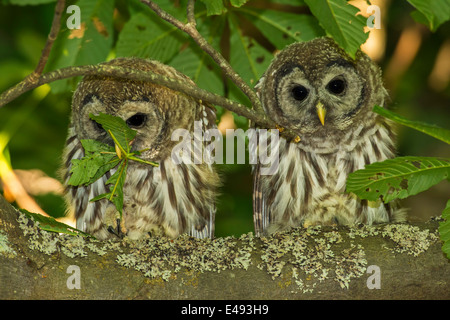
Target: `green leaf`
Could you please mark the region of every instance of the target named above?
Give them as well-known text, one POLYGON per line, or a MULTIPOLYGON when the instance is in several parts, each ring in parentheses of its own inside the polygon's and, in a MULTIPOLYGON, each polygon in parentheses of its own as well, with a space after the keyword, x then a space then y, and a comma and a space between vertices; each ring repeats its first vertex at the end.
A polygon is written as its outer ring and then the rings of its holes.
POLYGON ((406 0, 418 10, 411 13, 411 14, 416 21, 427 25, 432 32, 436 31, 440 25, 449 20, 450 20, 450 0, 431 1, 429 0, 406 0))
MULTIPOLYGON (((114 1, 106 0, 81 0, 75 3, 80 7, 81 17, 81 29, 68 29, 65 23, 71 14, 64 13, 62 17, 61 30, 52 48, 46 68, 46 71, 55 70, 63 67, 96 64, 105 61, 112 47, 114 35, 113 23, 114 1)), ((71 78, 54 82, 50 84, 54 92, 62 92, 72 90, 78 80, 75 78, 71 78)))
POLYGON ((86 156, 79 160, 77 159, 72 159, 71 176, 67 184, 74 186, 83 185, 88 185, 96 181, 108 171, 115 167, 121 161, 116 156, 114 148, 95 140, 80 140, 85 151, 86 156))
POLYGON ((235 7, 240 7, 246 3, 247 2, 249 1, 247 0, 230 0, 231 5, 235 7))
POLYGON ((450 177, 450 159, 423 157, 400 157, 366 165, 363 170, 358 170, 350 174, 347 180, 347 191, 355 193, 358 197, 372 201, 376 201, 381 196, 385 203, 397 198, 402 199, 426 190, 441 181, 450 177))
MULTIPOLYGON (((221 69, 208 54, 198 47, 198 45, 192 40, 190 40, 188 46, 181 51, 168 63, 173 67, 189 77, 201 88, 220 95, 224 96, 224 84, 221 69)), ((199 31, 202 35, 216 50, 220 52, 220 42, 222 33, 224 29, 224 17, 218 17, 214 19, 209 18, 197 26, 199 31)), ((206 15, 206 11, 198 14, 198 18, 206 15)))
POLYGON ((250 8, 241 8, 239 12, 244 14, 263 34, 277 49, 281 50, 287 45, 296 42, 308 41, 321 36, 325 35, 324 31, 319 25, 316 18, 310 15, 296 14, 271 10, 261 10, 250 8))
POLYGON ((135 130, 130 129, 122 118, 106 114, 101 113, 97 116, 90 113, 90 118, 98 123, 102 125, 103 129, 111 134, 112 133, 113 138, 118 146, 120 148, 127 153, 130 153, 131 144, 137 133, 135 130))
POLYGON ((159 166, 159 164, 155 162, 151 161, 144 160, 133 155, 135 153, 130 153, 132 154, 129 154, 127 158, 130 160, 131 160, 142 163, 147 164, 154 166, 159 166))
POLYGON ((297 6, 305 6, 305 4, 304 0, 273 0, 274 3, 286 5, 297 6))
POLYGON ((122 216, 123 208, 123 188, 126 177, 126 174, 128 163, 127 159, 123 159, 116 172, 107 180, 106 185, 111 185, 109 193, 102 194, 90 200, 91 202, 106 198, 114 204, 121 217, 122 216))
POLYGON ((442 214, 442 218, 445 220, 442 222, 440 222, 439 229, 440 237, 443 242, 443 246, 442 249, 445 254, 446 254, 448 259, 450 259, 450 200, 446 203, 446 207, 442 214))
POLYGON ((19 209, 19 211, 25 214, 29 218, 34 220, 34 221, 39 223, 39 228, 46 231, 59 233, 63 233, 71 235, 80 235, 86 237, 92 237, 92 236, 77 229, 58 221, 51 217, 47 217, 37 213, 33 213, 28 211, 24 209, 19 209))
POLYGON ((58 0, 8 0, 7 3, 13 5, 22 5, 20 6, 29 5, 38 5, 50 3, 52 2, 56 2, 58 0))
POLYGON ((83 140, 81 141, 86 154, 80 161, 76 159, 72 160, 73 165, 71 171, 72 174, 69 180, 69 185, 75 185, 90 184, 96 181, 108 171, 118 166, 114 174, 106 181, 106 185, 111 185, 109 193, 105 193, 91 199, 89 201, 95 201, 106 198, 114 204, 118 212, 122 215, 123 205, 123 189, 129 160, 136 161, 158 167, 157 163, 141 159, 135 156, 140 155, 140 151, 130 152, 132 143, 137 132, 129 128, 122 118, 110 115, 101 113, 97 116, 90 114, 90 118, 102 125, 103 129, 108 132, 115 142, 115 148, 95 140, 83 140))
POLYGON ((114 148, 109 145, 108 145, 97 140, 89 139, 81 139, 80 141, 86 153, 87 152, 91 152, 89 153, 98 152, 114 152, 114 148))
POLYGON ((397 114, 379 106, 375 106, 373 109, 374 112, 405 126, 412 128, 429 135, 442 141, 450 145, 450 130, 438 127, 439 126, 432 125, 425 123, 417 121, 412 121, 405 118, 397 114))
POLYGON ((244 81, 254 86, 268 67, 272 59, 272 54, 252 39, 243 35, 242 31, 239 27, 234 16, 230 15, 229 19, 230 33, 230 63, 234 70, 238 72, 244 81))
MULTIPOLYGON (((230 63, 234 70, 237 70, 242 79, 251 86, 254 86, 267 68, 272 60, 272 54, 252 39, 242 34, 242 30, 238 27, 236 16, 229 14, 230 38, 230 63)), ((227 80, 229 85, 228 98, 232 100, 237 101, 245 105, 251 105, 251 104, 247 96, 233 83, 229 80, 227 80)), ((235 123, 241 127, 242 124, 245 127, 248 123, 248 119, 237 115, 233 113, 235 119, 235 123)))
POLYGON ((320 1, 314 0, 305 0, 311 11, 318 20, 320 24, 333 39, 353 58, 360 47, 368 38, 368 33, 364 33, 364 28, 366 25, 366 19, 361 15, 356 15, 360 10, 352 5, 348 4, 346 0, 324 0, 320 1))
POLYGON ((136 56, 137 57, 154 59, 165 63, 171 59, 178 53, 182 45, 186 40, 186 36, 175 27, 171 25, 152 13, 137 13, 128 21, 120 33, 116 48, 116 52, 118 57, 136 56))
POLYGON ((215 15, 220 15, 226 12, 227 10, 224 5, 223 2, 223 0, 200 0, 206 7, 208 16, 215 15))

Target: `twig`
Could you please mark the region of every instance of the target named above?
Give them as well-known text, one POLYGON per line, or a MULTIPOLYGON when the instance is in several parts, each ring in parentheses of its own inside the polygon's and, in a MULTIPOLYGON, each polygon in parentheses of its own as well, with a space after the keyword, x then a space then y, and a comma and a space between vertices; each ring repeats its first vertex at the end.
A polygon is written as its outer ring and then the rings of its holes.
POLYGON ((195 27, 196 27, 195 12, 194 8, 195 6, 195 0, 189 0, 187 7, 187 17, 188 23, 195 27))
POLYGON ((53 19, 51 29, 37 66, 34 71, 29 77, 29 81, 33 82, 37 81, 39 77, 42 73, 48 60, 50 53, 53 44, 56 39, 60 29, 61 17, 64 10, 65 4, 65 0, 58 0, 56 5, 53 19))
POLYGON ((228 77, 238 86, 250 100, 254 109, 258 112, 264 115, 261 103, 256 94, 234 70, 225 58, 210 45, 197 30, 194 22, 192 24, 194 8, 194 1, 190 0, 188 6, 187 14, 189 23, 185 24, 163 10, 156 4, 152 1, 148 0, 142 0, 140 1, 149 6, 158 16, 186 33, 198 44, 201 49, 211 56, 214 61, 218 64, 225 74, 228 77))
MULTIPOLYGON (((35 82, 31 82, 26 79, 4 92, 0 96, 0 108, 24 93, 44 84, 63 79, 79 76, 85 76, 89 75, 114 77, 138 81, 145 81, 168 87, 173 90, 181 92, 196 99, 208 102, 225 108, 249 119, 261 128, 277 128, 277 124, 260 113, 245 107, 245 106, 203 89, 183 82, 148 71, 142 71, 134 69, 102 64, 97 65, 91 65, 71 67, 67 67, 43 74, 35 82)), ((289 139, 295 139, 297 135, 289 130, 285 130, 282 135, 289 139)))
MULTIPOLYGON (((55 11, 51 29, 40 59, 35 71, 19 83, 0 94, 0 108, 26 92, 45 84, 58 80, 79 76, 93 75, 102 76, 107 76, 139 81, 146 81, 161 85, 209 103, 220 106, 247 118, 260 128, 280 128, 275 122, 267 118, 261 107, 261 103, 255 93, 240 77, 229 64, 200 34, 195 27, 194 8, 195 0, 189 0, 187 11, 188 23, 184 24, 161 9, 154 2, 142 0, 162 18, 190 35, 199 45, 205 51, 216 61, 228 77, 249 97, 254 109, 250 109, 243 105, 195 86, 180 82, 174 79, 150 72, 101 64, 62 68, 48 73, 42 74, 49 56, 52 46, 59 32, 62 13, 65 5, 65 0, 58 0, 55 11)), ((298 141, 298 136, 293 132, 287 129, 279 132, 286 138, 298 141)))
POLYGON ((44 84, 63 79, 79 76, 86 76, 90 75, 103 76, 107 76, 139 81, 146 81, 165 86, 173 90, 181 92, 191 96, 197 99, 203 100, 226 108, 240 115, 253 119, 258 123, 262 125, 269 125, 272 123, 262 121, 260 115, 240 104, 195 86, 180 82, 174 79, 154 73, 150 71, 144 71, 128 68, 100 64, 98 65, 92 65, 69 67, 64 68, 43 74, 36 81, 32 83, 26 80, 26 79, 4 92, 0 96, 0 108, 24 93, 44 84))

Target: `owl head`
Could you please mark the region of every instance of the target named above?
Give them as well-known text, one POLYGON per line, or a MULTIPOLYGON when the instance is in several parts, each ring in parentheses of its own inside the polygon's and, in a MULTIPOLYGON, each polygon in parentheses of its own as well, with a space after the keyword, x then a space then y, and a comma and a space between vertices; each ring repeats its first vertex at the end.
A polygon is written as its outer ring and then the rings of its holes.
MULTIPOLYGON (((159 161, 169 157, 172 149, 176 142, 171 141, 171 134, 174 129, 180 128, 192 131, 195 118, 199 110, 197 101, 190 97, 162 86, 147 82, 100 76, 86 76, 79 84, 73 96, 72 107, 72 121, 79 139, 95 139, 111 145, 115 144, 113 140, 101 126, 90 118, 90 114, 97 115, 101 113, 108 114, 122 118, 130 128, 138 131, 132 146, 132 150, 148 150, 141 153, 141 158, 145 160, 159 161)), ((136 58, 117 58, 104 64, 152 72, 181 81, 186 81, 193 84, 191 80, 171 67, 155 61, 136 58)))
POLYGON ((380 70, 367 55, 359 51, 354 60, 331 39, 326 37, 312 40, 308 42, 294 43, 278 53, 256 87, 264 108, 269 117, 281 126, 294 130, 302 139, 306 136, 322 139, 332 136, 337 137, 343 134, 360 123, 373 122, 376 116, 371 111, 375 104, 382 105, 387 95, 382 83, 380 70))

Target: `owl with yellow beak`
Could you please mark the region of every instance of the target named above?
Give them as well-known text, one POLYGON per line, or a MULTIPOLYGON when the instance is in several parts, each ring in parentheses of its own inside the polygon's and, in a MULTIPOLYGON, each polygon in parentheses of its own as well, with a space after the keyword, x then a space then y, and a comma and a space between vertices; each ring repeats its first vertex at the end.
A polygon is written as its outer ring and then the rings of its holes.
POLYGON ((300 139, 289 141, 282 137, 276 141, 266 141, 270 148, 279 148, 279 167, 270 175, 261 175, 262 164, 256 164, 253 169, 254 174, 253 211, 256 235, 263 235, 295 227, 315 225, 345 225, 386 223, 405 220, 405 210, 400 208, 397 203, 369 202, 345 191, 348 174, 368 164, 395 157, 395 134, 392 124, 386 119, 372 112, 374 105, 385 106, 388 96, 383 84, 380 68, 365 54, 359 50, 354 60, 330 38, 318 38, 308 42, 294 43, 278 53, 255 87, 267 115, 281 127, 288 128, 297 133, 300 139))

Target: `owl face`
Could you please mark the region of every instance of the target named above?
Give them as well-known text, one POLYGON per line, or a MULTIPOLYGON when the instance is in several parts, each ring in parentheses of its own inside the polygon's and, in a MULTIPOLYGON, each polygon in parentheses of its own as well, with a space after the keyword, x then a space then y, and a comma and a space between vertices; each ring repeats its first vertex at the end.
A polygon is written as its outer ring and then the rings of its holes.
POLYGON ((385 92, 379 79, 379 70, 365 54, 359 52, 355 61, 351 58, 329 38, 320 38, 308 42, 292 44, 277 55, 262 79, 258 87, 265 111, 275 121, 282 126, 287 127, 302 135, 327 136, 347 129, 358 120, 364 121, 369 120, 367 113, 374 105, 383 103, 384 94, 378 95, 372 94, 373 90, 368 90, 374 86, 379 86, 383 93, 385 92))
MULTIPOLYGON (((72 104, 72 117, 63 158, 63 167, 60 173, 66 187, 66 197, 70 212, 74 212, 77 219, 77 228, 92 234, 100 239, 106 239, 112 236, 111 230, 116 235, 126 234, 131 240, 147 236, 148 232, 175 237, 184 232, 199 238, 214 237, 215 198, 216 190, 220 184, 219 176, 212 167, 204 163, 196 164, 174 163, 171 157, 172 150, 180 141, 172 141, 172 134, 177 128, 193 132, 195 120, 201 120, 203 130, 215 127, 215 110, 208 104, 168 88, 147 82, 122 79, 97 75, 84 77, 74 94, 72 104), (90 118, 90 114, 97 115, 103 113, 122 118, 129 127, 137 131, 131 146, 131 151, 142 151, 139 158, 160 163, 157 168, 134 161, 129 161, 126 178, 123 185, 123 210, 120 223, 116 223, 118 215, 115 205, 106 199, 95 201, 90 200, 108 191, 108 181, 116 169, 110 170, 91 184, 78 186, 69 185, 74 159, 82 159, 84 152, 80 139, 93 139, 113 146, 114 142, 108 133, 97 123, 90 118)), ((171 67, 155 61, 136 58, 118 58, 104 64, 124 67, 129 69, 155 73, 194 86, 194 82, 171 67)))
MULTIPOLYGON (((193 99, 171 90, 151 83, 114 78, 95 76, 85 77, 79 85, 74 95, 72 105, 73 109, 72 120, 79 139, 95 139, 114 146, 114 142, 108 133, 96 122, 90 119, 90 114, 96 115, 103 113, 121 117, 130 128, 138 131, 132 145, 132 151, 146 150, 140 156, 145 160, 159 161, 168 157, 174 143, 170 139, 172 128, 182 128, 190 130, 194 121, 195 112, 196 108, 192 108, 193 99)), ((184 81, 190 81, 173 69, 156 61, 128 58, 119 58, 106 63, 124 67, 138 69, 143 71, 147 70, 184 81)))
POLYGON ((296 43, 287 47, 276 56, 256 87, 267 116, 281 126, 295 131, 302 140, 294 143, 283 138, 277 143, 269 142, 280 150, 278 171, 272 175, 261 175, 262 164, 255 165, 253 201, 255 230, 257 234, 269 233, 293 227, 315 225, 350 225, 362 223, 370 224, 404 220, 404 213, 396 203, 373 205, 346 192, 346 180, 350 173, 363 168, 368 164, 394 157, 395 153, 395 133, 390 122, 371 111, 375 104, 383 107, 388 94, 383 87, 380 69, 363 53, 359 51, 353 60, 329 38, 319 38, 308 42, 296 43))

